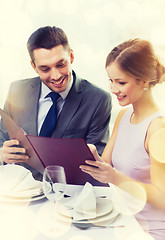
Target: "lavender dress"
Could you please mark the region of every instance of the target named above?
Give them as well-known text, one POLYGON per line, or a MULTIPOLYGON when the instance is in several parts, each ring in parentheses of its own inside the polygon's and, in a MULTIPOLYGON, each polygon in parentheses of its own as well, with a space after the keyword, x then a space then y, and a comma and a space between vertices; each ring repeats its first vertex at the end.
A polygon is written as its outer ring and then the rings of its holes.
MULTIPOLYGON (((118 133, 114 148, 112 154, 112 164, 117 170, 131 178, 138 181, 145 183, 150 183, 150 160, 149 156, 144 147, 145 138, 148 127, 152 120, 163 115, 159 112, 157 112, 147 118, 143 121, 138 124, 131 124, 130 119, 133 112, 133 108, 129 108, 124 115, 119 125, 118 133)), ((139 222, 144 230, 149 232, 156 240, 165 240, 165 210, 159 209, 147 203, 141 212, 135 215, 136 218, 139 222)))

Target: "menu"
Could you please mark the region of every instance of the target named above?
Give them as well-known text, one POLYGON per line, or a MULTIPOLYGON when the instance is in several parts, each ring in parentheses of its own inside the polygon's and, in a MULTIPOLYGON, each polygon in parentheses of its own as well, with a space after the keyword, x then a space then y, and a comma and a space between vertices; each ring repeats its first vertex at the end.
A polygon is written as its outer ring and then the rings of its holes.
POLYGON ((20 146, 25 148, 30 159, 26 161, 27 164, 34 168, 38 171, 43 174, 45 167, 49 165, 60 165, 64 167, 65 172, 66 176, 66 180, 68 184, 84 185, 87 181, 94 185, 105 185, 93 179, 90 175, 83 172, 81 170, 79 167, 80 165, 85 164, 85 160, 91 160, 95 161, 95 160, 85 140, 83 139, 77 138, 68 139, 70 138, 56 138, 35 136, 31 135, 27 135, 23 129, 4 111, 0 107, 0 114, 3 122, 8 132, 10 139, 16 139, 20 142, 20 146))

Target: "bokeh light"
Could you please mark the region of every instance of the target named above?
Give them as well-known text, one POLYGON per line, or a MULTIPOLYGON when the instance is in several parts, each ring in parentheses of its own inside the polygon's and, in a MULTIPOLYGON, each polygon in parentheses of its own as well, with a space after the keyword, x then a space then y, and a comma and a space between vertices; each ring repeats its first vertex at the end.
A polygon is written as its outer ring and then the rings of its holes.
POLYGON ((58 213, 58 212, 56 209, 56 205, 52 202, 48 202, 41 207, 37 215, 37 224, 39 228, 40 232, 44 233, 43 234, 52 238, 57 238, 62 236, 68 232, 70 230, 72 219, 68 217, 66 221, 64 221, 58 213))
POLYGON ((146 194, 144 189, 138 184, 134 182, 124 182, 119 185, 119 186, 122 190, 118 189, 118 191, 117 191, 114 189, 116 195, 115 198, 116 199, 114 203, 116 209, 121 213, 125 215, 132 215, 136 214, 142 210, 143 210, 144 207, 146 203, 146 194), (125 191, 122 191, 123 189, 125 191))
POLYGON ((163 129, 160 129, 153 134, 150 139, 149 144, 149 149, 151 157, 156 161, 157 161, 161 163, 165 163, 165 128, 161 128, 163 129))
POLYGON ((36 1, 32 0, 28 0, 26 4, 26 7, 29 13, 37 16, 43 13, 45 8, 46 3, 45 0, 34 0, 36 1))
POLYGON ((88 24, 92 26, 94 26, 100 23, 101 19, 101 15, 99 11, 96 9, 89 9, 91 10, 87 10, 84 15, 85 19, 87 23, 88 24))
POLYGON ((116 1, 107 1, 103 6, 103 12, 105 16, 106 17, 112 20, 116 18, 116 15, 119 19, 121 12, 119 5, 116 1))
POLYGON ((75 13, 77 11, 78 7, 79 1, 75 0, 68 0, 70 1, 66 0, 63 0, 62 4, 61 5, 63 13, 67 15, 71 15, 75 13))
POLYGON ((9 49, 12 48, 17 49, 18 54, 21 51, 22 45, 23 44, 26 42, 28 37, 29 37, 30 31, 32 24, 30 17, 28 14, 22 11, 17 10, 13 11, 13 10, 10 11, 6 9, 7 10, 8 14, 6 14, 6 11, 1 11, 1 34, 2 32, 0 39, 1 44, 8 47, 9 49), (9 15, 12 20, 11 22, 9 19, 9 15))
POLYGON ((150 235, 146 233, 140 233, 142 232, 138 233, 140 232, 135 232, 135 233, 126 239, 124 240, 141 240, 139 239, 144 240, 154 240, 154 238, 150 235))
POLYGON ((72 237, 67 240, 91 240, 93 239, 87 236, 77 235, 76 235, 72 237))
POLYGON ((31 211, 25 210, 22 212, 16 212, 18 213, 13 212, 2 214, 0 216, 1 235, 1 239, 6 240, 22 240, 22 239, 26 240, 30 240, 34 239, 34 238, 38 232, 38 230, 35 226, 35 215, 31 211))

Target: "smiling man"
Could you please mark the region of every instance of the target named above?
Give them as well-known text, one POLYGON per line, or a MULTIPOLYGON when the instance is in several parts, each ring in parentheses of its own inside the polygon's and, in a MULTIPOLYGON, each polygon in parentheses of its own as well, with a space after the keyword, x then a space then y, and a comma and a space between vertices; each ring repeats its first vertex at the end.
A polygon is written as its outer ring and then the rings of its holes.
MULTIPOLYGON (((55 108, 53 104, 54 100, 50 97, 50 93, 58 93, 56 110, 57 114, 56 124, 48 136, 58 138, 83 138, 88 143, 94 144, 100 154, 101 154, 109 137, 109 125, 111 109, 111 98, 110 94, 95 86, 86 80, 78 77, 72 69, 72 64, 74 60, 74 55, 73 51, 70 47, 67 37, 63 30, 57 27, 46 26, 38 29, 28 38, 27 46, 31 60, 31 65, 39 76, 35 78, 30 78, 14 82, 11 84, 4 109, 22 128, 27 134, 34 135, 42 135, 41 132, 44 122, 51 108, 55 108)), ((17 140, 10 140, 2 121, 0 124, 0 138, 1 154, 2 160, 6 163, 24 162, 28 160, 28 156, 26 154, 26 149, 18 147, 19 143, 17 140), (15 153, 25 153, 21 155, 15 153)), ((46 127, 50 126, 49 121, 46 127)))

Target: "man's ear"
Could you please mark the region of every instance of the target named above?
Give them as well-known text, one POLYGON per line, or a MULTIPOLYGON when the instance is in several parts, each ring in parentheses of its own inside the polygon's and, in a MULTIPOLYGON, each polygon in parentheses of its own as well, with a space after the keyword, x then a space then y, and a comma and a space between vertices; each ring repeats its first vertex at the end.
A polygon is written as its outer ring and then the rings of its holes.
POLYGON ((70 49, 70 59, 71 65, 73 63, 74 59, 74 54, 72 49, 70 49))
POLYGON ((31 60, 31 65, 35 71, 37 74, 38 72, 36 66, 34 62, 34 61, 31 60))

